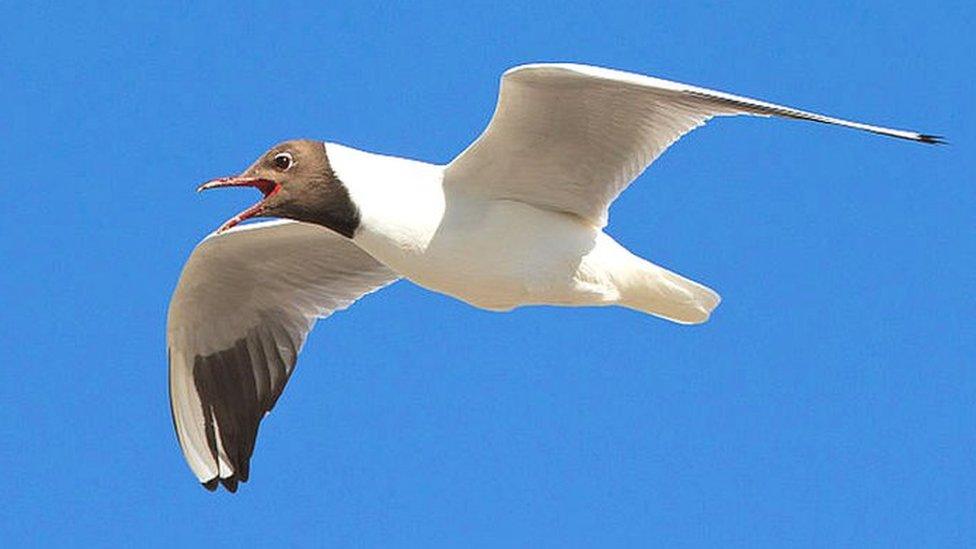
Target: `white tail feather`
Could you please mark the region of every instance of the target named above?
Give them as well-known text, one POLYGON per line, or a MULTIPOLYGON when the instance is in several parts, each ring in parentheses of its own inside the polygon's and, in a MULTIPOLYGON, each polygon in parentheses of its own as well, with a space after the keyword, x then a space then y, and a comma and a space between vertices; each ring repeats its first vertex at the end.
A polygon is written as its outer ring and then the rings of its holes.
POLYGON ((644 265, 638 276, 631 277, 629 286, 624 289, 620 305, 682 324, 699 324, 708 320, 712 311, 717 307, 721 300, 720 296, 709 288, 649 262, 641 259, 644 265))

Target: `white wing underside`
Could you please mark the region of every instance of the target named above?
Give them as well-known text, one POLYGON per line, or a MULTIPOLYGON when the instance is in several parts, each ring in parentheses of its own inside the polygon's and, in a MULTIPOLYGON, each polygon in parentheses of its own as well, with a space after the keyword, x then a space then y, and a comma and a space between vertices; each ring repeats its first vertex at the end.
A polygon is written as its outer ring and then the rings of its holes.
POLYGON ((167 335, 170 367, 170 399, 174 423, 183 452, 193 472, 207 488, 215 488, 218 480, 234 491, 238 481, 247 481, 249 461, 260 420, 273 407, 293 369, 300 350, 315 321, 349 306, 357 299, 396 280, 398 276, 348 240, 324 228, 290 221, 272 221, 243 226, 219 235, 211 235, 196 247, 184 269, 170 304, 167 335))
POLYGON ((785 117, 838 125, 914 141, 939 142, 935 136, 853 122, 675 82, 614 70, 574 64, 539 64, 516 67, 503 74, 496 111, 482 135, 445 168, 445 185, 488 197, 521 201, 544 208, 573 213, 599 227, 606 226, 609 206, 625 187, 648 167, 670 144, 714 116, 742 114, 785 117))

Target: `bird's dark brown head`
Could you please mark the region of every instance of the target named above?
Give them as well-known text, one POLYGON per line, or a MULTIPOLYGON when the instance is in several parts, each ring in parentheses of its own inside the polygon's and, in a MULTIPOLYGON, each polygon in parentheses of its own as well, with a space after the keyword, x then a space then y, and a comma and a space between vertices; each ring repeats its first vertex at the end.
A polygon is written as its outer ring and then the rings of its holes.
POLYGON ((319 224, 351 239, 360 222, 358 210, 351 200, 348 192, 331 168, 324 143, 312 140, 291 140, 279 144, 269 150, 241 174, 212 180, 198 187, 198 191, 222 187, 246 186, 259 189, 264 196, 262 200, 228 220, 218 230, 219 234, 247 219, 257 217, 279 217, 319 224))

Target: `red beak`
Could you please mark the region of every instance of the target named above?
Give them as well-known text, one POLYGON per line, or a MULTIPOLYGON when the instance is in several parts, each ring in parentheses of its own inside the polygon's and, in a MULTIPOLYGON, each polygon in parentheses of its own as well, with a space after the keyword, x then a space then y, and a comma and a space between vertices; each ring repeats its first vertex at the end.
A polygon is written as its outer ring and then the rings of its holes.
POLYGON ((219 234, 237 225, 244 220, 261 215, 264 211, 266 200, 281 189, 280 184, 267 179, 235 176, 215 179, 202 184, 197 188, 197 192, 223 187, 254 187, 261 191, 263 195, 262 200, 231 218, 218 228, 215 233, 219 234))

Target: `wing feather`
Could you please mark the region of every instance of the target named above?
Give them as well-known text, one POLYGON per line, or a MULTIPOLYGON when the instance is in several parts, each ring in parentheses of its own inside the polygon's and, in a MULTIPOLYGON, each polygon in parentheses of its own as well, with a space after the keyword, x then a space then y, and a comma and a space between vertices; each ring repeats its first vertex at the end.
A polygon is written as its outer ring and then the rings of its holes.
POLYGON ((262 417, 274 407, 292 373, 305 338, 316 321, 346 307, 365 294, 395 281, 399 276, 346 239, 318 226, 288 221, 276 221, 245 226, 205 239, 191 254, 170 303, 167 337, 170 369, 170 399, 175 431, 188 464, 204 486, 214 490, 219 483, 232 492, 249 477, 249 463, 262 417))
POLYGON ((940 142, 935 136, 853 122, 712 90, 626 72, 575 64, 539 64, 516 67, 503 74, 496 111, 483 134, 445 168, 445 185, 468 192, 500 199, 518 200, 541 207, 575 214, 601 227, 607 222, 609 204, 675 140, 716 116, 744 114, 762 116, 777 116, 838 125, 905 139, 929 143, 940 142))

